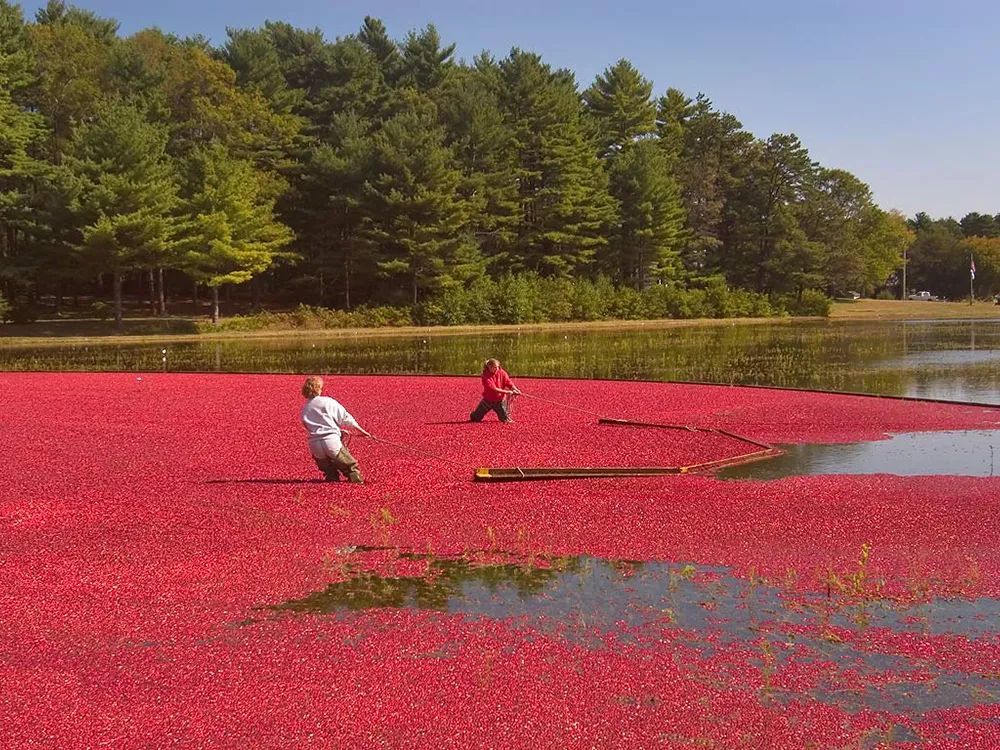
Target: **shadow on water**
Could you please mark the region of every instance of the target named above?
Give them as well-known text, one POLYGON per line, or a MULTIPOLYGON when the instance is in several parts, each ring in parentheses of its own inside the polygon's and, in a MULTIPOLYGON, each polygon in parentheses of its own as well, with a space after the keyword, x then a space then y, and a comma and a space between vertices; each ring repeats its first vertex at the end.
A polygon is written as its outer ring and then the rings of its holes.
POLYGON ((723 468, 716 473, 719 478, 770 480, 793 476, 833 474, 889 474, 907 476, 955 475, 985 477, 1000 473, 1000 430, 975 430, 894 434, 885 440, 844 444, 807 444, 779 446, 786 452, 769 460, 723 468))
MULTIPOLYGON (((995 702, 1000 694, 1000 676, 963 673, 900 654, 873 652, 847 638, 823 636, 830 628, 847 629, 860 636, 867 628, 883 628, 899 633, 950 634, 972 639, 995 637, 1000 599, 955 600, 941 599, 905 606, 878 599, 859 601, 811 595, 791 597, 778 585, 734 577, 726 567, 612 560, 584 556, 522 558, 500 552, 452 558, 399 552, 396 563, 421 570, 415 575, 385 575, 363 568, 364 555, 373 548, 355 547, 340 551, 346 578, 310 595, 261 609, 282 614, 357 617, 357 613, 385 607, 446 612, 470 618, 504 621, 528 639, 540 637, 563 639, 590 650, 621 647, 660 648, 675 641, 696 649, 706 658, 727 645, 743 646, 751 652, 751 662, 774 667, 803 662, 833 666, 806 696, 853 710, 871 709, 916 714, 935 709, 995 702), (837 680, 845 673, 872 677, 865 689, 847 688, 837 680)), ((788 702, 805 696, 791 691, 767 690, 768 699, 788 702)))

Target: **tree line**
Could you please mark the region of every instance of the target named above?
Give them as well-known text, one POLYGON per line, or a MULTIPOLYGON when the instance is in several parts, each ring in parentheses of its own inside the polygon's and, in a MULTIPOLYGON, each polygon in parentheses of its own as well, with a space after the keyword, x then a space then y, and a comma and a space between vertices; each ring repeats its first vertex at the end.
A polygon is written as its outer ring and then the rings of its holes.
MULTIPOLYGON (((967 298, 970 292, 970 272, 973 262, 975 266, 974 290, 976 297, 989 297, 1000 293, 1000 213, 993 215, 970 212, 959 221, 952 218, 934 219, 924 212, 920 212, 907 222, 916 237, 906 252, 906 286, 911 290, 928 290, 949 299, 967 298)), ((892 279, 901 282, 901 274, 892 279)))
POLYGON ((0 0, 0 293, 15 307, 80 295, 109 294, 120 323, 124 291, 142 289, 158 312, 165 315, 170 291, 209 289, 217 319, 220 289, 246 288, 253 298, 352 310, 358 306, 435 304, 477 284, 524 277, 604 284, 637 292, 664 285, 676 290, 717 289, 719 284, 774 299, 855 289, 872 294, 890 284, 911 244, 912 279, 933 278, 936 248, 923 224, 877 207, 868 186, 848 171, 820 166, 792 133, 757 138, 703 94, 691 96, 671 87, 657 97, 650 82, 627 60, 616 61, 582 89, 571 71, 551 67, 538 54, 515 48, 502 58, 486 53, 460 61, 431 24, 395 40, 380 20, 368 16, 357 31, 329 40, 320 31, 272 21, 253 29, 229 29, 221 46, 148 28, 123 38, 114 20, 53 0, 29 22, 16 4, 0 0))

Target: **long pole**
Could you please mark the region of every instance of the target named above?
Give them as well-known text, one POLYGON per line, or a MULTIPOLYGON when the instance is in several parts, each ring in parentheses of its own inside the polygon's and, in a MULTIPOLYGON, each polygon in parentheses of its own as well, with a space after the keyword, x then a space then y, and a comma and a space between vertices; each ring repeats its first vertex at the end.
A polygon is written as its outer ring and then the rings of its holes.
POLYGON ((974 259, 972 254, 970 254, 970 306, 974 305, 973 304, 974 298, 974 270, 974 259))

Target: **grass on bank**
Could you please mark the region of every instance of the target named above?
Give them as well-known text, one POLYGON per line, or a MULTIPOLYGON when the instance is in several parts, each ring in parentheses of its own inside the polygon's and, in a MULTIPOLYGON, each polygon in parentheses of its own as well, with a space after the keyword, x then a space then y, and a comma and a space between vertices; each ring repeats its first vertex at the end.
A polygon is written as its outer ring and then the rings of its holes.
POLYGON ((944 320, 1000 318, 1000 307, 991 302, 977 301, 970 305, 968 301, 944 302, 936 301, 888 300, 864 299, 855 301, 835 302, 830 311, 830 318, 836 320, 944 320))

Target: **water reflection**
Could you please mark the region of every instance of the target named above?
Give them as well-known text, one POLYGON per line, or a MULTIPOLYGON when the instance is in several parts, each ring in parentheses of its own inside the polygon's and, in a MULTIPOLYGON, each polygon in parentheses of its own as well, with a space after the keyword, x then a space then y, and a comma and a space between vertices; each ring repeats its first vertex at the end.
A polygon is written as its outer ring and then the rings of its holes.
POLYGON ((90 343, 71 346, 0 346, 0 370, 101 370, 154 371, 162 368, 160 347, 168 346, 168 368, 174 371, 399 373, 477 374, 484 356, 499 356, 516 375, 530 376, 702 381, 804 387, 948 398, 964 392, 978 400, 1000 402, 1000 321, 880 322, 837 321, 773 322, 751 325, 733 324, 702 326, 550 331, 423 336, 305 336, 243 339, 223 341, 160 342, 131 345, 90 343))
MULTIPOLYGON (((358 612, 378 608, 424 609, 505 621, 530 641, 533 633, 569 641, 586 648, 603 649, 622 644, 644 648, 660 648, 676 639, 707 657, 729 644, 746 647, 774 666, 803 661, 834 665, 826 683, 810 690, 807 697, 855 710, 864 708, 914 714, 938 708, 974 705, 1000 693, 1000 677, 963 673, 900 654, 870 651, 860 639, 823 637, 832 628, 859 633, 874 627, 900 633, 947 634, 973 639, 994 637, 1000 610, 1000 599, 957 600, 939 599, 907 606, 879 599, 842 599, 811 595, 790 597, 778 585, 735 577, 726 567, 612 560, 584 556, 528 559, 502 553, 452 557, 402 553, 397 560, 423 568, 418 575, 392 576, 363 569, 365 548, 351 548, 345 555, 347 578, 310 595, 267 608, 275 613, 356 617, 358 612), (870 689, 848 689, 838 681, 842 670, 856 686, 856 675, 872 676, 870 689), (908 674, 926 674, 919 682, 907 681, 908 674), (673 633, 673 640, 663 640, 664 632, 673 633)), ((781 701, 805 697, 789 691, 771 691, 768 697, 781 701)))
POLYGON ((720 469, 716 474, 721 478, 770 480, 791 476, 833 474, 891 474, 905 476, 953 475, 972 476, 994 476, 1000 468, 1000 430, 976 430, 972 431, 950 431, 894 434, 885 440, 845 444, 808 444, 781 446, 785 453, 767 460, 720 469))

